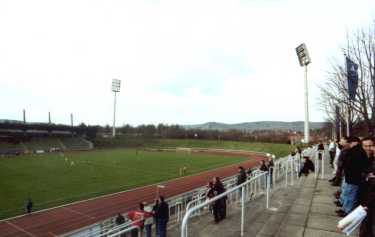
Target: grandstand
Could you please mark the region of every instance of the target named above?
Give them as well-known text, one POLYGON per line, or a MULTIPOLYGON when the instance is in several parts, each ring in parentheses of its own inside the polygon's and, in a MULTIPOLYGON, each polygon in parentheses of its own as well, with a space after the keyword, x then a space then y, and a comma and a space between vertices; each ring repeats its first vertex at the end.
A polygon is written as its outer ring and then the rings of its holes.
POLYGON ((61 140, 67 150, 89 150, 93 148, 93 144, 90 142, 80 137, 64 137, 66 138, 62 138, 61 140))
POLYGON ((0 155, 16 155, 24 153, 47 152, 65 150, 89 150, 93 148, 93 144, 82 137, 87 137, 87 134, 96 134, 95 128, 83 126, 71 126, 40 123, 23 123, 16 121, 11 121, 5 120, 0 122, 0 155))

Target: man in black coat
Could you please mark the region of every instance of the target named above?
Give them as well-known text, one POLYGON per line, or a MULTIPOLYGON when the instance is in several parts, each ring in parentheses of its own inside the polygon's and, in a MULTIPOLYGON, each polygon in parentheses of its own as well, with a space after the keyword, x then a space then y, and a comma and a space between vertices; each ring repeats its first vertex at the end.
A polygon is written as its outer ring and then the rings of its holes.
POLYGON ((169 206, 165 201, 164 197, 162 196, 160 196, 159 201, 159 203, 156 214, 158 229, 159 237, 166 237, 167 233, 167 224, 169 220, 169 206))
POLYGON ((239 185, 245 182, 247 178, 247 176, 245 170, 242 166, 239 166, 238 169, 237 184, 238 185, 239 185))
POLYGON ((361 183, 365 180, 363 176, 367 169, 369 165, 369 161, 366 153, 362 147, 360 139, 356 137, 351 137, 347 140, 350 144, 350 148, 344 161, 343 167, 345 179, 345 183, 343 186, 342 195, 343 193, 343 208, 341 213, 339 209, 338 215, 343 216, 349 213, 358 205, 359 199, 359 192, 361 183))

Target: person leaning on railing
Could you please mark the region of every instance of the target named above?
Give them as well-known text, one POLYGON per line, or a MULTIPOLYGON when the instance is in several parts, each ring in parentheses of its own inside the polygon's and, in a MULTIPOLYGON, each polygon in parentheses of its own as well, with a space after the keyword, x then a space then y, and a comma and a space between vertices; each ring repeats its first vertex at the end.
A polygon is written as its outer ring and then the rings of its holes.
MULTIPOLYGON (((133 226, 139 227, 142 233, 144 226, 144 219, 152 216, 152 213, 144 211, 144 205, 145 204, 141 203, 139 205, 139 210, 132 211, 128 212, 127 216, 132 222, 133 220, 133 226)), ((134 237, 138 237, 138 227, 137 229, 133 229, 131 232, 131 236, 134 237)))

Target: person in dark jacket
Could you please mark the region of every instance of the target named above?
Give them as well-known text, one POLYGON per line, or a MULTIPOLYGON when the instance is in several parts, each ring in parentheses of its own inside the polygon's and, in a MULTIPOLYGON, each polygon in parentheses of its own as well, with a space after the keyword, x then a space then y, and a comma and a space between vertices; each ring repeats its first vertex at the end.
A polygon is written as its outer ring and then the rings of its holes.
POLYGON ((274 163, 273 158, 269 158, 268 165, 267 163, 269 173, 270 183, 272 186, 273 184, 273 179, 274 163))
POLYGON ((359 189, 361 184, 364 180, 363 176, 369 164, 368 158, 366 153, 362 147, 360 139, 356 137, 351 137, 347 140, 350 144, 350 148, 344 161, 343 168, 344 172, 345 182, 342 192, 343 198, 343 208, 336 211, 339 216, 342 217, 349 213, 358 205, 359 199, 359 189))
MULTIPOLYGON (((226 196, 215 201, 213 206, 214 218, 216 223, 226 218, 226 196)), ((224 186, 219 177, 215 177, 213 180, 214 186, 214 188, 213 188, 215 196, 217 196, 225 192, 225 190, 224 186)))
POLYGON ((32 200, 29 198, 26 205, 26 212, 29 214, 32 212, 33 204, 32 200))
POLYGON ((268 168, 265 161, 266 160, 262 160, 261 162, 261 166, 260 166, 259 170, 264 171, 268 171, 268 168))
POLYGON ((304 156, 304 160, 305 160, 301 169, 299 173, 299 178, 303 173, 306 177, 308 175, 310 171, 313 172, 315 171, 315 167, 313 163, 308 156, 304 156))
POLYGON ((318 150, 317 148, 318 154, 318 159, 321 160, 324 152, 324 145, 322 141, 321 141, 318 146, 318 150))
POLYGON ((166 237, 167 233, 167 224, 169 220, 169 206, 165 201, 164 197, 162 196, 160 196, 159 201, 159 205, 157 209, 156 215, 158 222, 157 228, 158 228, 159 237, 166 237))
POLYGON ((345 158, 347 155, 348 150, 350 149, 350 145, 348 142, 348 137, 342 137, 339 142, 340 147, 341 145, 340 153, 338 157, 337 164, 337 168, 335 176, 335 178, 332 183, 333 186, 340 186, 342 182, 343 174, 343 166, 345 158))
MULTIPOLYGON (((237 181, 236 184, 237 186, 245 182, 246 182, 247 178, 247 176, 245 170, 242 166, 239 166, 238 169, 237 181)), ((242 189, 239 189, 238 192, 240 198, 242 194, 242 189)))
POLYGON ((367 154, 369 159, 369 166, 367 170, 366 175, 365 181, 362 187, 360 204, 367 209, 367 214, 366 218, 362 221, 359 233, 359 237, 375 237, 375 227, 374 229, 375 223, 375 162, 374 158, 375 144, 374 138, 367 138, 362 140, 362 144, 363 148, 367 154))
POLYGON ((235 184, 239 185, 245 182, 247 178, 247 176, 245 170, 242 166, 239 166, 238 168, 237 183, 235 184))
POLYGON ((155 202, 154 206, 152 207, 152 211, 154 214, 153 219, 154 217, 154 223, 156 228, 155 229, 155 235, 157 236, 159 235, 158 224, 158 220, 156 214, 159 207, 159 199, 156 199, 155 202))

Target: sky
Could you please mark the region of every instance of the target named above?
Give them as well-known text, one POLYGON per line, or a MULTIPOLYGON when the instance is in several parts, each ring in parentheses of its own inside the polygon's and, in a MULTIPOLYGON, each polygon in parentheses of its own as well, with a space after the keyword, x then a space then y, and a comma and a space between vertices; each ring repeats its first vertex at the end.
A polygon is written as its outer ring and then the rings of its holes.
POLYGON ((73 113, 75 125, 81 122, 88 124, 112 124, 114 97, 111 87, 112 78, 121 80, 121 91, 117 95, 116 125, 129 124, 196 124, 212 121, 230 123, 257 121, 299 121, 304 119, 304 70, 299 65, 295 49, 301 43, 306 43, 312 62, 308 68, 310 121, 324 121, 326 116, 319 106, 319 86, 325 82, 331 60, 343 58, 340 48, 345 47, 347 32, 370 26, 375 22, 375 0, 367 0, 218 0, 63 0, 0 0, 0 119, 11 119, 22 120, 22 109, 26 110, 27 122, 47 122, 49 110, 54 123, 70 124, 70 113, 73 113))

